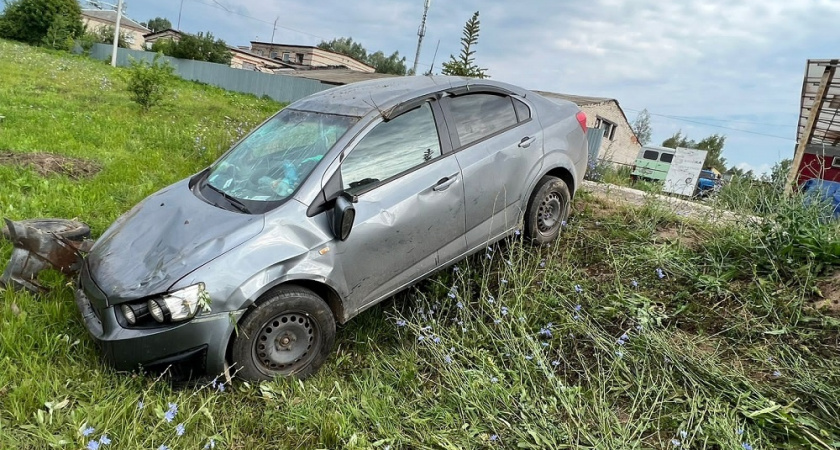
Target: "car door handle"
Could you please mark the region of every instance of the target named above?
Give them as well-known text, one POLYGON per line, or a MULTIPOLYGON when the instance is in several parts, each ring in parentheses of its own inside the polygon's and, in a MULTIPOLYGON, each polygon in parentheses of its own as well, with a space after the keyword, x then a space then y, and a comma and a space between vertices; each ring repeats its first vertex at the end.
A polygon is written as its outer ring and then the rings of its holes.
POLYGON ((523 137, 518 145, 518 146, 522 148, 526 148, 530 146, 535 140, 537 138, 533 137, 525 136, 527 137, 523 137))
POLYGON ((449 188, 453 184, 457 181, 458 174, 454 174, 450 176, 441 179, 431 188, 435 191, 443 191, 449 188))

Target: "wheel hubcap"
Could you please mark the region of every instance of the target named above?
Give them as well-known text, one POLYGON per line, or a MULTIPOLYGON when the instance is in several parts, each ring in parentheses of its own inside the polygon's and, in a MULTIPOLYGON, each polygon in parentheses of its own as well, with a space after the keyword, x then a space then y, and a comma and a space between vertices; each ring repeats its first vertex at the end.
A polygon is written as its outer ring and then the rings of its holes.
POLYGON ((551 192, 542 199, 537 212, 537 224, 539 231, 543 234, 551 234, 556 228, 560 226, 562 219, 562 215, 564 211, 563 202, 559 194, 555 192, 551 192))
POLYGON ((271 375, 282 374, 291 374, 304 367, 315 357, 320 340, 320 335, 317 323, 306 314, 300 313, 285 313, 275 317, 264 325, 258 334, 253 347, 253 356, 263 372, 271 375))

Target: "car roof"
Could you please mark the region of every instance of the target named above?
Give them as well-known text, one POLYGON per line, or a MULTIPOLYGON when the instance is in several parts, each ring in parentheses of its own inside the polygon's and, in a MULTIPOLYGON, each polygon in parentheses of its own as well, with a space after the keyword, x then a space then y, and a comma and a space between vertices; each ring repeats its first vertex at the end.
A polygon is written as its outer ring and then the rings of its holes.
POLYGON ((527 91, 508 84, 494 81, 451 76, 406 76, 370 80, 341 86, 323 91, 294 102, 288 107, 295 109, 361 117, 375 110, 384 111, 401 103, 425 94, 472 85, 489 86, 522 95, 527 91))

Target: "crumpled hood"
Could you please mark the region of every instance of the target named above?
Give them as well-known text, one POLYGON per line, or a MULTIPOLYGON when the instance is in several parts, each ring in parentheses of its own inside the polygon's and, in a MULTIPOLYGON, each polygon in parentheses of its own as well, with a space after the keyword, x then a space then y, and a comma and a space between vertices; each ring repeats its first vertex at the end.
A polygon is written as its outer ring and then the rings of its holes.
POLYGON ((264 217, 229 211, 211 205, 198 198, 191 192, 187 180, 183 180, 148 197, 116 221, 95 244, 87 258, 90 275, 106 296, 110 305, 117 304, 165 292, 177 281, 194 270, 260 233, 264 225, 264 217))

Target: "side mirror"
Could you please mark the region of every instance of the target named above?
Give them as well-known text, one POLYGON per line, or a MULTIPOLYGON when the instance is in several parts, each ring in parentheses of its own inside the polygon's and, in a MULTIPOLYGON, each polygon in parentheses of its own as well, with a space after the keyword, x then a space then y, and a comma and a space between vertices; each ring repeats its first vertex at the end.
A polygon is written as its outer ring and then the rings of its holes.
POLYGON ((355 217, 355 209, 350 199, 347 198, 346 195, 341 195, 336 198, 332 213, 332 223, 331 221, 332 230, 336 238, 342 241, 346 240, 351 231, 355 217))

